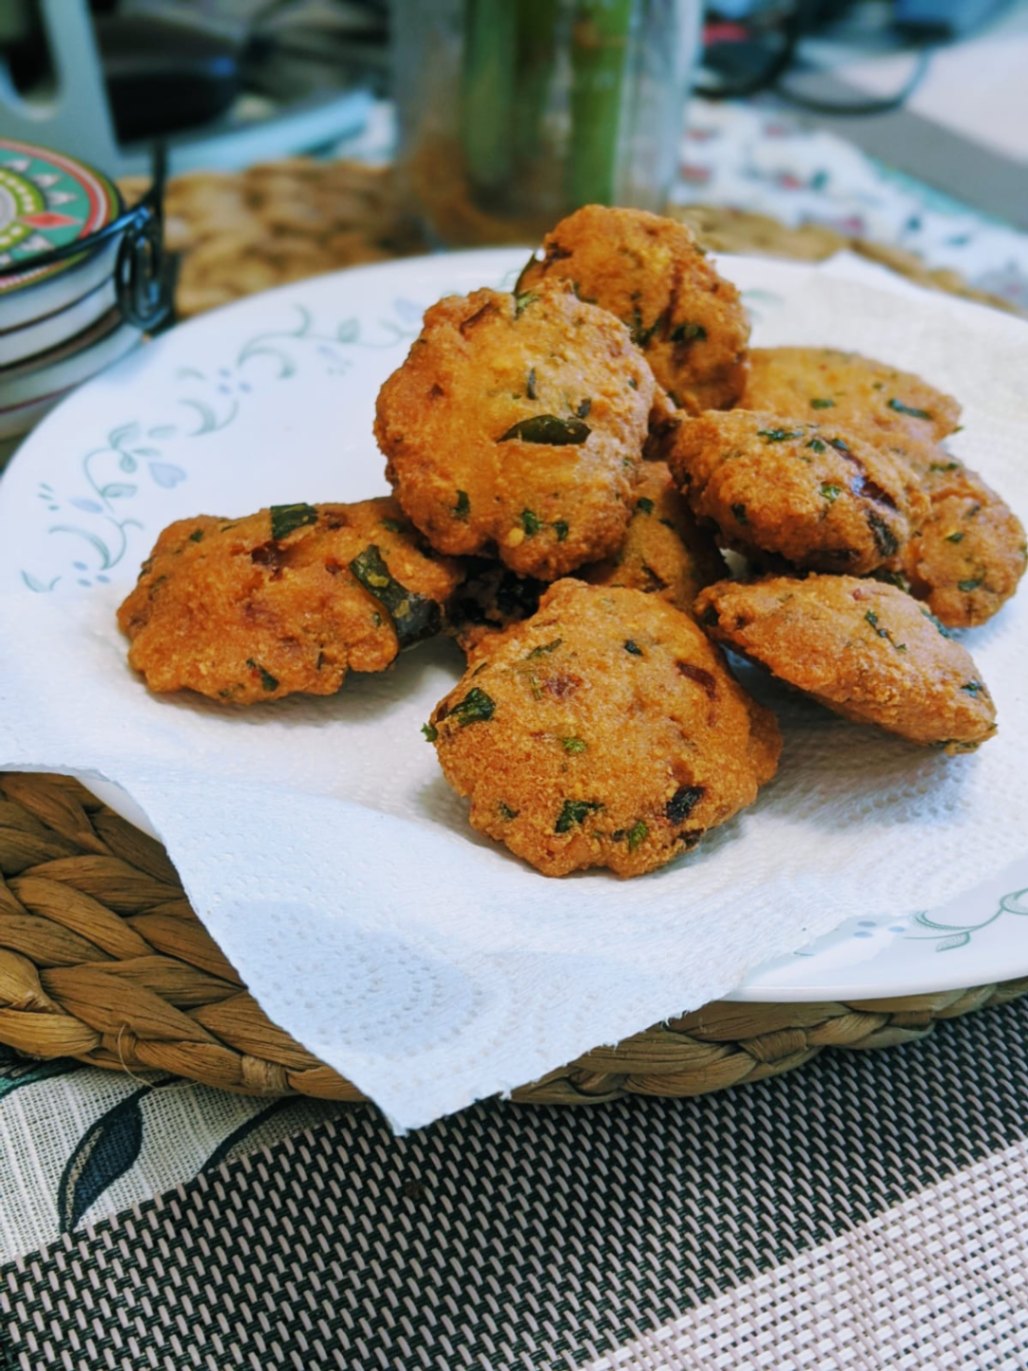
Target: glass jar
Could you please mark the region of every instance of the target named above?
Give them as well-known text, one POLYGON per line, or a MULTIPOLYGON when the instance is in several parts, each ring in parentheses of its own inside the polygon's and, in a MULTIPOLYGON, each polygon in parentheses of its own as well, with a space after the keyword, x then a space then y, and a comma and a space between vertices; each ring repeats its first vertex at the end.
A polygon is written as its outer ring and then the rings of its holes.
POLYGON ((397 172, 400 191, 434 241, 448 246, 535 241, 563 215, 585 203, 619 204, 660 211, 665 205, 675 170, 690 79, 699 48, 702 0, 393 0, 393 85, 399 132, 397 172))

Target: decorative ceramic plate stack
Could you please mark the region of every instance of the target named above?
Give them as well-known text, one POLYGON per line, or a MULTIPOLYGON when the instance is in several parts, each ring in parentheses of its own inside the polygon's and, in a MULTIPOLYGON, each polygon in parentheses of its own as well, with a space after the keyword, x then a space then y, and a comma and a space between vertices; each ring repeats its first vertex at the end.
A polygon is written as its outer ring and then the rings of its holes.
POLYGON ((141 329, 125 319, 119 307, 115 273, 123 234, 116 230, 124 207, 114 183, 88 165, 60 152, 0 138, 0 466, 32 426, 70 390, 128 352, 140 341, 141 329))

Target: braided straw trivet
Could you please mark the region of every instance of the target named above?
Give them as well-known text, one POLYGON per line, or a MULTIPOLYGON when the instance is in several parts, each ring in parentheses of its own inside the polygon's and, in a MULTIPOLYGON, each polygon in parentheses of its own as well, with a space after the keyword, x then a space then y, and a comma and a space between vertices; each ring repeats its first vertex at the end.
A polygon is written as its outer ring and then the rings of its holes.
MULTIPOLYGON (((320 273, 427 251, 427 245, 415 222, 398 202, 389 168, 296 158, 252 167, 240 173, 198 172, 174 178, 167 187, 165 237, 169 249, 181 257, 175 303, 178 315, 185 318, 257 291, 320 273)), ((692 204, 672 207, 668 212, 689 224, 706 247, 717 251, 764 254, 808 261, 822 260, 845 248, 864 255, 921 284, 1012 311, 1014 307, 1002 298, 972 289, 954 270, 928 268, 916 255, 904 249, 844 235, 827 226, 809 223, 793 229, 765 215, 727 208, 692 204)), ((149 183, 137 177, 119 183, 129 202, 137 198, 149 183)))
MULTIPOLYGON (((125 822, 70 779, 44 775, 6 774, 0 785, 0 1041, 36 1057, 70 1056, 93 1065, 130 1072, 158 1070, 251 1095, 299 1094, 357 1102, 366 1097, 268 1020, 191 910, 172 866, 160 845, 125 822)), ((779 1074, 807 1062, 825 1047, 876 1048, 907 1042, 927 1034, 936 1022, 1028 994, 1028 978, 996 985, 891 1000, 787 1005, 716 1003, 591 1053, 512 1094, 517 1103, 567 1104, 606 1101, 628 1094, 682 1096, 701 1094, 779 1074)))
MULTIPOLYGON (((161 1071, 248 1095, 298 1094, 360 1103, 363 1094, 269 1021, 193 913, 165 851, 69 779, 36 774, 0 774, 0 1041, 32 1057, 71 1057, 93 1065, 126 1072, 161 1071)), ((180 315, 194 314, 248 293, 327 270, 425 249, 394 201, 388 172, 345 163, 317 163, 299 159, 233 174, 197 174, 173 180, 167 193, 169 244, 183 256, 176 301, 180 315)), ((928 1033, 936 1022, 1028 994, 1028 978, 995 985, 888 1000, 788 1005, 716 1003, 593 1052, 512 1093, 518 1103, 567 1104, 607 1101, 627 1094, 690 1096, 762 1079, 799 1067, 826 1047, 877 1048, 911 1041, 928 1033)), ((700 206, 679 211, 709 247, 815 260, 850 245, 924 284, 1004 305, 970 290, 950 273, 930 273, 916 259, 814 226, 792 230, 762 216, 700 206)))

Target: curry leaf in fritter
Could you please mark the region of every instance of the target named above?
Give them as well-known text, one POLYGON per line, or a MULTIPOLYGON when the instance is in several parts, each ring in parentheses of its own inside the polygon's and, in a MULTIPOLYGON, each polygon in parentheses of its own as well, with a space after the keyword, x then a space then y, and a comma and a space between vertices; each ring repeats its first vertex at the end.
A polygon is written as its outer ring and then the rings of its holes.
POLYGON ((284 505, 270 506, 271 537, 276 541, 282 540, 298 528, 318 522, 318 511, 306 502, 284 505))
POLYGON ((393 577, 376 544, 371 544, 348 564, 355 579, 389 612, 401 650, 438 633, 441 626, 441 613, 439 605, 433 600, 409 590, 393 577))
POLYGON ((558 446, 584 443, 592 430, 585 422, 577 418, 563 418, 549 413, 529 417, 514 424, 496 441, 503 442, 518 440, 529 443, 558 446))

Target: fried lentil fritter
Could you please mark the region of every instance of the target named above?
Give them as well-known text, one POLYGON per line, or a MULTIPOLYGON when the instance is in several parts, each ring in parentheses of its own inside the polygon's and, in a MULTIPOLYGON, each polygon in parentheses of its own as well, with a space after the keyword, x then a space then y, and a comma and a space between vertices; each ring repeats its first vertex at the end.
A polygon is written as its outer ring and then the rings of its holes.
POLYGON ((1026 535, 1024 526, 1003 500, 980 476, 937 445, 903 438, 893 450, 914 469, 929 504, 911 538, 887 566, 884 574, 927 605, 940 621, 948 627, 961 628, 979 625, 991 618, 1015 592, 1026 567, 1026 535))
POLYGON ((850 720, 873 724, 919 744, 944 746, 948 752, 971 751, 995 733, 995 707, 969 652, 945 634, 926 609, 897 587, 852 577, 814 574, 801 580, 775 576, 748 584, 725 581, 704 589, 696 600, 696 615, 713 637, 767 667, 774 674, 850 720))
POLYGON ((581 298, 595 302, 628 324, 658 380, 680 407, 692 412, 733 406, 740 399, 745 383, 749 325, 737 288, 716 273, 688 226, 644 211, 588 205, 565 218, 544 238, 541 259, 532 259, 519 277, 518 291, 535 290, 540 282, 557 278, 571 282, 581 298))
POLYGON ((787 418, 775 413, 736 410, 725 413, 711 412, 682 422, 669 445, 668 464, 698 518, 712 520, 730 546, 780 555, 799 567, 862 574, 872 571, 894 557, 918 525, 927 508, 912 472, 899 460, 847 429, 787 418))
POLYGON ((816 411, 819 421, 858 427, 866 438, 906 464, 917 476, 928 504, 912 536, 889 565, 899 584, 930 606, 933 613, 948 627, 969 627, 986 622, 1013 594, 1027 564, 1024 527, 1005 502, 981 477, 939 446, 939 441, 959 427, 960 407, 957 401, 917 376, 860 355, 829 349, 791 347, 752 350, 750 374, 742 404, 749 408, 765 408, 798 415, 816 411))
POLYGON ((829 348, 800 347, 754 348, 749 352, 749 373, 740 407, 817 419, 846 427, 866 426, 871 434, 887 434, 937 442, 959 426, 960 407, 957 401, 918 377, 862 355, 829 348))
MULTIPOLYGON (((581 567, 576 575, 590 584, 632 588, 659 595, 691 616, 695 595, 704 586, 722 578, 727 570, 711 534, 697 524, 673 483, 667 465, 656 461, 642 463, 633 511, 623 543, 613 557, 581 567)), ((505 629, 535 613, 546 584, 530 577, 519 577, 498 563, 483 562, 470 565, 464 581, 449 608, 448 617, 454 636, 469 658, 505 629)))
POLYGON ((394 499, 378 498, 352 504, 280 505, 237 520, 206 516, 176 521, 161 533, 135 587, 118 610, 118 624, 130 639, 129 661, 155 693, 188 689, 238 706, 278 699, 296 692, 321 695, 336 693, 349 670, 381 671, 390 665, 400 649, 439 630, 443 607, 461 579, 455 564, 424 550, 394 499))
POLYGON ((628 877, 657 868, 696 844, 705 832, 749 805, 776 770, 781 738, 772 715, 749 698, 728 671, 720 654, 694 622, 658 597, 630 589, 595 587, 569 578, 548 589, 535 616, 503 633, 432 712, 430 731, 446 778, 459 794, 470 799, 470 823, 549 876, 600 865, 628 877))
POLYGON ((633 588, 658 595, 690 615, 699 589, 725 576, 726 567, 710 532, 697 524, 682 496, 678 493, 666 464, 657 461, 644 463, 636 490, 635 506, 622 547, 612 558, 582 567, 578 576, 591 584, 633 588))
POLYGON ((551 581, 585 562, 611 554, 621 542, 631 513, 634 483, 656 393, 653 376, 623 325, 604 311, 582 302, 559 281, 517 298, 486 289, 440 301, 426 313, 423 330, 402 366, 386 382, 379 393, 375 433, 387 461, 387 476, 408 516, 438 550, 450 554, 494 554, 515 572, 551 581))

